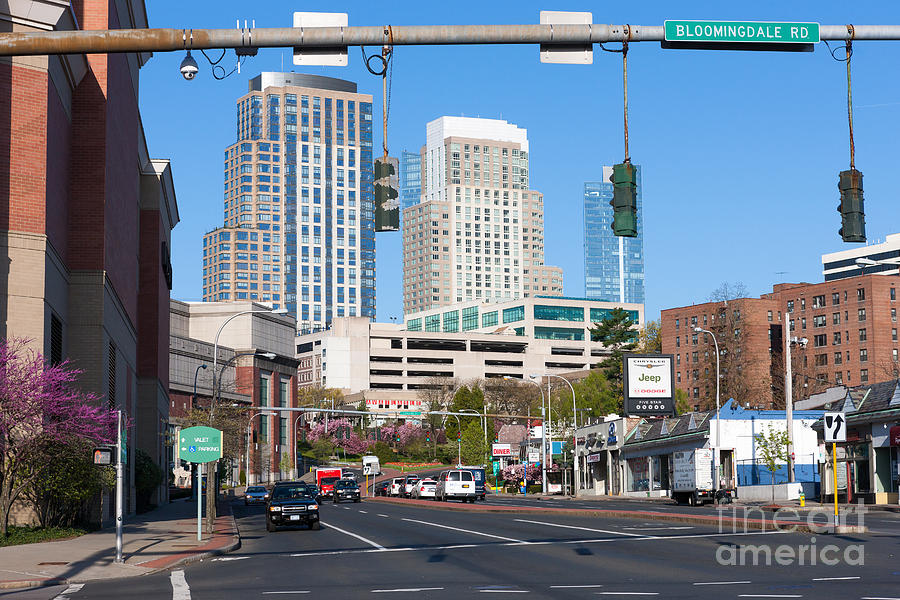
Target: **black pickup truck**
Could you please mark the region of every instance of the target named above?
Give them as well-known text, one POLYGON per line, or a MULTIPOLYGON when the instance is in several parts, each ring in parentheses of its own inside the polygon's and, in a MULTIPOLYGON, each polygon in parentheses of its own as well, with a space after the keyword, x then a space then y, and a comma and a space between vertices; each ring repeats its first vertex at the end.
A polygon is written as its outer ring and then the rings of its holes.
POLYGON ((305 524, 316 531, 320 528, 318 504, 316 500, 316 491, 315 486, 304 482, 280 482, 272 489, 266 509, 266 524, 268 532, 273 532, 280 526, 305 524))

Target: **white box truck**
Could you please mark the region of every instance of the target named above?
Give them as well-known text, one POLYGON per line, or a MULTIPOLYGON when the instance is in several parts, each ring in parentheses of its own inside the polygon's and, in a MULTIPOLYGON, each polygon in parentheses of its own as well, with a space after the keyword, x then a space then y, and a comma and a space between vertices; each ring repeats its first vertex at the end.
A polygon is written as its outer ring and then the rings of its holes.
POLYGON ((673 463, 674 468, 672 494, 678 504, 688 503, 693 506, 715 501, 713 451, 712 449, 696 449, 692 450, 674 452, 673 463))

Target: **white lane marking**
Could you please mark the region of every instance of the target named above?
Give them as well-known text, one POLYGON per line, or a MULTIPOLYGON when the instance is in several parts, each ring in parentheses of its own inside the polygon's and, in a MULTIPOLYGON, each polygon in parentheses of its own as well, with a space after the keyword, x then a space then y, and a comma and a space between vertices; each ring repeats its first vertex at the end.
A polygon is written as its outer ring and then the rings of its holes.
POLYGON ((389 515, 379 513, 378 516, 386 518, 390 518, 389 515))
POLYGON ((358 510, 358 512, 363 514, 367 514, 367 511, 362 510, 358 510))
POLYGON ((720 581, 718 582, 696 582, 691 584, 696 586, 715 585, 727 585, 746 584, 750 584, 752 581, 720 581))
POLYGON ((67 587, 61 594, 55 597, 55 600, 68 600, 69 594, 74 594, 81 590, 84 586, 84 584, 72 584, 67 587))
POLYGON ((520 522, 549 526, 570 529, 619 535, 630 536, 641 538, 646 537, 641 534, 626 532, 621 532, 609 530, 605 530, 575 526, 544 522, 522 519, 515 519, 515 521, 520 522))
POLYGON ((428 587, 424 588, 409 588, 387 589, 379 589, 371 590, 371 593, 380 593, 403 592, 417 592, 439 590, 443 590, 443 587, 428 587))
POLYGON ((308 590, 296 590, 292 591, 270 591, 262 592, 263 595, 280 594, 307 594, 311 592, 308 590))
POLYGON ((597 594, 602 595, 611 595, 648 596, 654 596, 659 595, 659 593, 653 592, 619 592, 605 591, 603 592, 597 592, 597 594))
POLYGON ((560 589, 581 588, 597 588, 602 587, 604 585, 594 584, 592 585, 553 585, 549 587, 552 589, 560 589))
POLYGON ((830 581, 853 580, 857 580, 862 578, 859 576, 847 576, 843 577, 831 577, 817 578, 813 578, 812 581, 830 581))
POLYGON ((240 556, 238 557, 225 557, 215 558, 211 560, 213 561, 234 561, 246 559, 251 558, 248 556, 240 556))
POLYGON ((183 569, 171 572, 170 579, 172 587, 172 600, 191 600, 191 596, 190 589, 186 581, 183 569))
POLYGON ((510 590, 488 589, 482 589, 478 592, 485 593, 531 593, 527 590, 510 590))
POLYGON ((689 530, 695 528, 692 526, 663 526, 659 527, 623 527, 623 529, 638 531, 668 530, 689 530))
POLYGON ((362 536, 346 530, 340 528, 334 525, 319 521, 325 526, 360 540, 380 550, 386 550, 383 546, 362 536))
POLYGON ((413 519, 403 518, 402 521, 412 522, 430 526, 452 530, 495 539, 498 539, 519 544, 528 544, 528 542, 507 537, 501 536, 470 530, 418 520, 413 519))
POLYGON ((900 598, 894 597, 862 597, 861 600, 900 600, 900 598))
MULTIPOLYGON (((362 549, 298 553, 287 554, 290 557, 311 557, 384 552, 403 552, 445 550, 483 547, 489 544, 457 544, 453 545, 416 547, 404 547, 377 549, 362 549)), ((786 534, 786 531, 769 531, 765 532, 750 532, 727 534, 714 533, 710 534, 699 534, 664 536, 650 536, 635 538, 628 538, 628 541, 669 540, 704 538, 753 536, 786 534)), ((523 545, 540 546, 565 545, 599 543, 624 542, 623 538, 597 538, 595 539, 585 539, 558 541, 514 542, 497 544, 501 546, 519 546, 523 545)), ((890 600, 900 600, 899 598, 890 600)))
POLYGON ((737 597, 760 598, 801 598, 804 596, 796 594, 794 595, 789 594, 781 595, 773 595, 759 594, 755 595, 747 594, 742 594, 737 597))

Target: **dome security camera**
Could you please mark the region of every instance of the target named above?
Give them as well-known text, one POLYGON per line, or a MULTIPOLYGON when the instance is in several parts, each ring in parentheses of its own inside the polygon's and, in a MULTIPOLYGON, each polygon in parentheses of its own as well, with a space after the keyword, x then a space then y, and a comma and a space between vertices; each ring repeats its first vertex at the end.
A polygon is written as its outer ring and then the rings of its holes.
POLYGON ((195 77, 199 70, 198 65, 191 55, 191 51, 189 49, 186 56, 181 63, 180 67, 180 71, 185 80, 191 81, 195 77))

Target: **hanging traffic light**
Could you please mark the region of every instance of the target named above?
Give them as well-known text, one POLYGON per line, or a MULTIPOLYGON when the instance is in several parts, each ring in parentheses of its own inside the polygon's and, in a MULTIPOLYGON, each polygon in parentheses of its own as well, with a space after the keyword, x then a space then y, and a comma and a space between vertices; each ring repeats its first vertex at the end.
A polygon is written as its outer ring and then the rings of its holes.
POLYGON ((842 221, 842 226, 839 232, 844 242, 866 242, 862 173, 854 168, 844 171, 840 172, 839 179, 839 187, 841 199, 837 209, 841 213, 842 221))
POLYGON ((629 162, 624 162, 613 166, 613 170, 610 180, 613 184, 613 199, 610 203, 614 210, 612 228, 616 236, 627 237, 637 237, 636 167, 629 162))
POLYGON ((398 198, 399 178, 398 180, 399 161, 395 158, 386 156, 374 160, 374 173, 375 181, 374 185, 375 201, 375 232, 398 231, 400 227, 400 217, 399 213, 400 203, 398 198))

